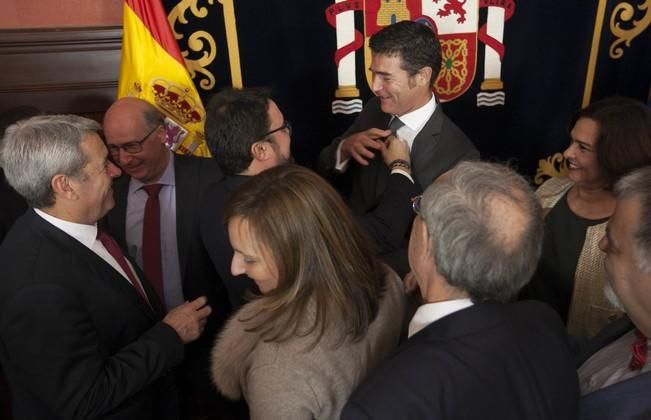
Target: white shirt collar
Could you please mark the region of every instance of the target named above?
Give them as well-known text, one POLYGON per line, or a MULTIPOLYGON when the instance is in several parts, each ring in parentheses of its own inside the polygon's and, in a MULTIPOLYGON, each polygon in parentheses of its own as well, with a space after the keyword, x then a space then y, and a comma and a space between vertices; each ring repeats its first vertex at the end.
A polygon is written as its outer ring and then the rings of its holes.
POLYGON ((466 308, 472 306, 473 302, 468 298, 460 299, 431 303, 422 305, 418 308, 409 325, 408 337, 411 337, 432 323, 448 315, 466 308))
POLYGON ((38 209, 34 209, 37 214, 45 220, 74 238, 88 248, 92 250, 94 244, 97 238, 97 224, 90 225, 71 222, 63 220, 48 214, 38 209))
POLYGON ((414 141, 416 137, 434 113, 437 105, 434 95, 432 95, 428 103, 421 107, 404 115, 399 117, 404 124, 401 128, 396 131, 397 136, 407 142, 410 149, 411 150, 414 141))
POLYGON ((399 116, 400 120, 408 127, 415 132, 419 132, 434 112, 436 108, 436 103, 434 94, 432 95, 429 101, 423 106, 415 110, 401 116, 399 116))

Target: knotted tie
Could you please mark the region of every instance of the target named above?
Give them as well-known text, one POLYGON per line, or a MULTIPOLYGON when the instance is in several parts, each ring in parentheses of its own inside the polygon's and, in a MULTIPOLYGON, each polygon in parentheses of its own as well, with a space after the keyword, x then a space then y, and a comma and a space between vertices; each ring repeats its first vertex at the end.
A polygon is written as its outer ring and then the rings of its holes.
POLYGON ((632 370, 641 370, 645 366, 647 359, 647 338, 638 328, 635 331, 636 338, 634 342, 631 346, 632 357, 628 367, 632 370))
POLYGON ((107 232, 98 229, 98 233, 97 237, 104 246, 105 248, 113 257, 126 274, 134 288, 136 289, 145 302, 149 303, 148 299, 141 285, 136 278, 121 249, 117 243, 107 232))
POLYGON ((394 116, 391 121, 388 128, 394 136, 397 136, 397 131, 402 127, 405 125, 397 116, 394 116))
POLYGON ((148 195, 145 207, 143 226, 143 242, 142 246, 143 266, 145 274, 151 284, 159 297, 161 302, 165 304, 163 281, 161 261, 160 219, 160 208, 159 193, 162 187, 161 183, 143 186, 148 195))

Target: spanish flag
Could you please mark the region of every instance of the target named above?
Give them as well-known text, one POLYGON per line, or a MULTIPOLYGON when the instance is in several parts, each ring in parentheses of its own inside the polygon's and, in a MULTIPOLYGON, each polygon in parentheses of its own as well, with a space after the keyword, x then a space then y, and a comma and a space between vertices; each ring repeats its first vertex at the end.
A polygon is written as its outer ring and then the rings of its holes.
POLYGON ((204 131, 205 112, 199 95, 186 68, 183 57, 167 20, 166 13, 160 0, 125 0, 123 11, 123 40, 118 91, 118 98, 129 96, 143 99, 155 105, 167 118, 168 146, 178 153, 209 157, 210 153, 205 142, 204 131))

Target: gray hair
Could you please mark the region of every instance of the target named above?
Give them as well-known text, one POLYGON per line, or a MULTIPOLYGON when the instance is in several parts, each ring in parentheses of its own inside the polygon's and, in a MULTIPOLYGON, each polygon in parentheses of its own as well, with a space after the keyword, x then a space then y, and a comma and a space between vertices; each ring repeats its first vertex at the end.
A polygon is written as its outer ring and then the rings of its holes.
POLYGON ((87 135, 101 130, 100 124, 93 120, 73 115, 48 115, 33 117, 8 126, 0 143, 0 165, 4 169, 7 180, 12 187, 25 198, 28 204, 35 208, 50 208, 55 202, 54 192, 51 186, 51 180, 55 175, 60 174, 77 178, 82 177, 82 169, 87 165, 87 158, 79 145, 87 135))
POLYGON ((639 200, 641 208, 639 218, 639 225, 633 237, 633 256, 639 270, 645 274, 651 274, 651 166, 646 166, 631 172, 622 178, 615 184, 614 193, 617 199, 628 199, 633 198, 639 200))
POLYGON ((142 114, 143 119, 147 128, 148 129, 152 129, 159 125, 162 125, 164 122, 164 117, 162 113, 158 109, 151 104, 142 114))
POLYGON ((541 253, 543 230, 543 216, 542 209, 531 188, 524 178, 508 167, 498 164, 482 162, 462 162, 452 169, 446 177, 433 183, 423 194, 420 213, 427 227, 431 240, 432 252, 438 271, 452 287, 467 292, 473 301, 509 301, 529 281, 535 269, 541 253))

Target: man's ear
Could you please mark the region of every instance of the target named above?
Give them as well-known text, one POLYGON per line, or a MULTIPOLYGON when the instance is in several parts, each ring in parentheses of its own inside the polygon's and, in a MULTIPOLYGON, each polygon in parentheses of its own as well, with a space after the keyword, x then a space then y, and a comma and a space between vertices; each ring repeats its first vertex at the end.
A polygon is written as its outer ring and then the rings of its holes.
POLYGON ((51 186, 56 196, 61 196, 66 198, 70 200, 76 200, 78 197, 78 195, 70 181, 70 179, 68 176, 61 174, 57 174, 52 178, 51 182, 51 186))
POLYGON ((271 146, 269 142, 263 141, 259 141, 252 144, 251 149, 251 153, 254 159, 260 161, 264 161, 268 159, 270 155, 270 148, 271 146))
POLYGON ((161 144, 166 145, 166 142, 167 128, 164 122, 156 129, 156 135, 158 139, 161 144))
POLYGON ((428 85, 432 77, 433 72, 431 67, 427 66, 426 66, 419 70, 416 76, 417 82, 418 85, 421 86, 428 85))

